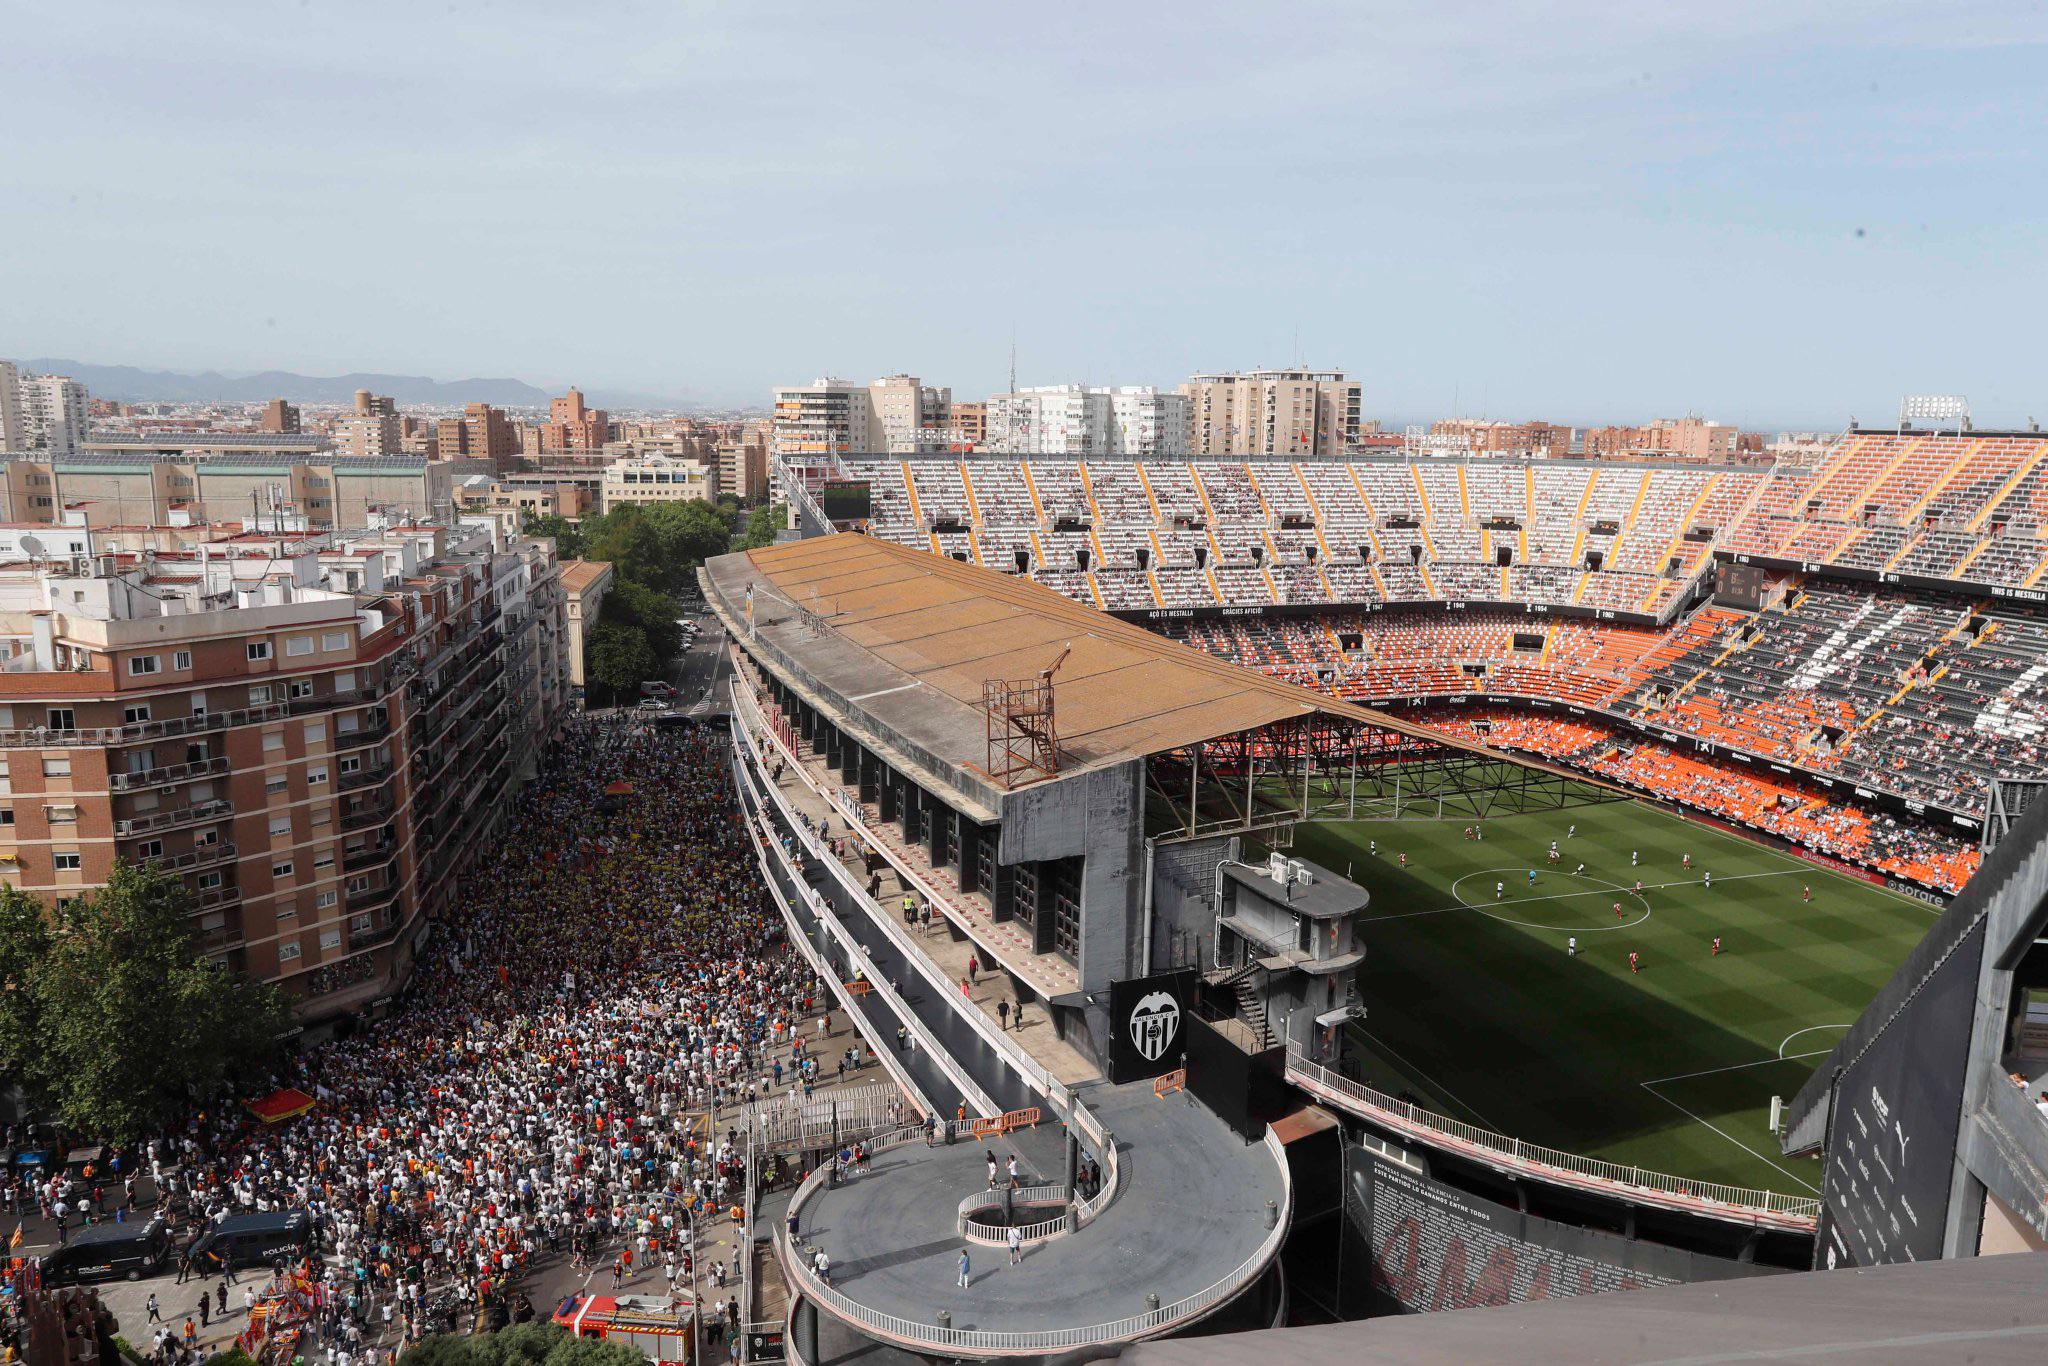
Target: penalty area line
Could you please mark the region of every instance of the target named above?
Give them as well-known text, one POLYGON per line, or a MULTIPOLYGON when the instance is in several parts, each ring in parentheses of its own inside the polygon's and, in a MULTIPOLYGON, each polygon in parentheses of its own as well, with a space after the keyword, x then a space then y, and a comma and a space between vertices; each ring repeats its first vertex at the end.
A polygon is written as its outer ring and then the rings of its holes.
MULTIPOLYGON (((1487 911, 1491 909, 1600 895, 1610 896, 1614 893, 1635 894, 1632 887, 1619 884, 1606 884, 1605 886, 1543 896, 1511 898, 1481 903, 1462 902, 1436 908, 1372 917, 1368 923, 1387 922, 1442 914, 1463 910, 1487 911)), ((1732 875, 1716 881, 1725 882, 1792 876, 1795 870, 1732 875)), ((1681 887, 1697 887, 1706 885, 1702 879, 1643 885, 1643 893, 1681 887)), ((1575 876, 1571 874, 1552 874, 1558 876, 1575 876)))

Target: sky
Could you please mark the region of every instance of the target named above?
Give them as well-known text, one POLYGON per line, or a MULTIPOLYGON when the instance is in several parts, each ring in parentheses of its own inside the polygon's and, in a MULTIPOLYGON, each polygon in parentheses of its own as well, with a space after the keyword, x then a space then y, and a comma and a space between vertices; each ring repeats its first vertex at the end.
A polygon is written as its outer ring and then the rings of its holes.
POLYGON ((2036 0, 1939 3, 1238 3, 839 4, 314 0, 186 5, 69 0, 16 13, 0 55, 11 132, 0 161, 0 353, 185 370, 385 371, 643 391, 706 404, 766 404, 772 384, 909 371, 973 399, 1004 388, 1014 339, 1020 383, 1176 383, 1195 371, 1300 363, 1344 369, 1364 382, 1366 415, 1398 422, 1456 415, 1594 423, 1696 413, 1770 430, 1887 419, 1905 392, 1967 394, 1981 426, 2048 416, 2041 361, 2048 348, 2048 11, 2036 0))

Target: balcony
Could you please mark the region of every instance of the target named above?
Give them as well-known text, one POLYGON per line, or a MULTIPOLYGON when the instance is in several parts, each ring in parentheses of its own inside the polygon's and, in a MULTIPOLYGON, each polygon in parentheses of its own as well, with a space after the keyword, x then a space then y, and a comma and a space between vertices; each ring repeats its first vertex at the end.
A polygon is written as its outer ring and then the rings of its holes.
POLYGON ((232 814, 232 803, 221 798, 189 807, 118 820, 114 824, 114 834, 118 837, 137 835, 198 823, 232 814))
POLYGON ((109 774, 108 782, 110 790, 116 792, 130 792, 173 785, 223 773, 228 770, 228 761, 224 756, 186 763, 156 767, 134 772, 109 774))
POLYGON ((349 893, 345 902, 347 910, 352 914, 364 913, 387 905, 395 899, 400 889, 396 883, 349 893))
POLYGON ((388 862, 394 856, 397 846, 396 840, 387 840, 376 845, 344 853, 342 865, 345 870, 356 871, 388 862))
POLYGON ((336 790, 343 792, 353 791, 381 784, 389 779, 396 770, 391 764, 375 767, 365 767, 355 772, 339 775, 336 780, 336 790))
POLYGON ((231 842, 220 842, 175 855, 159 855, 138 860, 140 866, 165 872, 180 873, 232 861, 237 858, 237 846, 231 842))
POLYGON ((0 748, 72 748, 115 745, 205 733, 379 702, 412 678, 417 670, 408 665, 395 670, 383 680, 369 688, 248 708, 131 723, 113 727, 54 730, 44 727, 0 729, 0 748))
POLYGON ((242 898, 239 886, 224 885, 217 887, 201 889, 194 893, 193 905, 196 910, 211 910, 239 904, 242 898))
POLYGON ((363 829, 389 821, 394 814, 395 806, 390 803, 371 803, 363 807, 342 814, 339 823, 344 832, 363 829))
POLYGON ((335 750, 339 751, 375 743, 389 737, 393 729, 387 716, 380 715, 375 721, 351 731, 337 731, 334 736, 333 745, 335 750))
POLYGON ((350 952, 355 952, 391 941, 396 938, 400 927, 395 923, 360 931, 351 931, 348 936, 348 947, 350 952))

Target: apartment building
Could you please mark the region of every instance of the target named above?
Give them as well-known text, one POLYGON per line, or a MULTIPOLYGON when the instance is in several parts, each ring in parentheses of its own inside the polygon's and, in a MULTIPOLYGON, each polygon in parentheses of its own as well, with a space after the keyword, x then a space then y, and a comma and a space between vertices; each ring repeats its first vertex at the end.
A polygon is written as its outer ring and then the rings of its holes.
POLYGON ((951 394, 950 388, 925 386, 917 376, 898 374, 871 381, 867 393, 870 410, 870 435, 881 442, 877 453, 908 455, 943 451, 951 394))
POLYGON ((0 452, 23 451, 25 439, 20 407, 20 370, 13 361, 0 360, 0 452))
POLYGON ((96 554, 77 564, 0 565, 0 880, 56 901, 104 882, 116 859, 153 864, 179 876, 194 895, 196 927, 208 952, 234 968, 279 984, 311 1019, 360 1008, 390 994, 409 974, 415 951, 502 811, 515 758, 551 736, 568 701, 567 608, 550 542, 494 542, 435 526, 388 525, 345 536, 240 534, 178 553, 96 554), (509 625, 501 592, 519 606, 509 625))
POLYGON ((1762 433, 1745 433, 1736 427, 1692 416, 1680 419, 1659 419, 1640 427, 1605 427, 1588 430, 1584 438, 1584 453, 1590 456, 1662 455, 1702 462, 1728 460, 1742 453, 1759 453, 1765 448, 1762 433))
POLYGON ((988 416, 986 403, 963 403, 957 402, 952 405, 947 420, 958 444, 970 450, 979 448, 988 442, 988 416))
POLYGON ((542 454, 565 453, 600 453, 610 435, 610 420, 607 411, 587 407, 582 391, 572 386, 565 396, 551 400, 549 422, 539 428, 539 448, 542 454))
POLYGON ((1289 369, 1197 374, 1180 387, 1190 402, 1190 453, 1195 456, 1340 457, 1349 452, 1360 436, 1362 387, 1339 371, 1289 369))
POLYGON ((80 449, 88 434, 88 394, 83 385, 64 376, 24 374, 14 362, 0 361, 0 452, 28 452, 51 456, 69 455, 80 449))
POLYGON ((946 447, 951 389, 924 385, 916 376, 898 373, 864 385, 839 377, 823 377, 808 385, 778 387, 774 392, 772 453, 783 456, 877 453, 907 455, 940 451, 946 447))
POLYGON ((768 439, 765 431, 751 431, 716 443, 715 450, 719 492, 740 498, 743 502, 752 503, 762 500, 768 492, 768 439))
POLYGON ((1189 401, 1184 395, 1163 392, 1149 386, 1095 387, 1075 384, 1030 387, 992 397, 984 407, 987 449, 1007 454, 1072 457, 1116 455, 1182 457, 1189 454, 1189 401))
POLYGON ((269 400, 264 406, 259 419, 260 430, 267 433, 282 434, 295 434, 301 431, 301 413, 299 408, 282 398, 269 400))
POLYGON ((1522 422, 1473 419, 1447 419, 1431 424, 1431 436, 1464 438, 1467 449, 1475 453, 1564 457, 1572 452, 1573 428, 1538 420, 1522 422))
POLYGON ((660 454, 650 454, 618 460, 605 467, 600 490, 600 511, 607 512, 624 504, 708 500, 716 499, 719 489, 717 467, 698 460, 681 459, 660 454))
POLYGON ((516 431, 502 409, 483 403, 467 404, 463 416, 439 419, 435 424, 434 458, 441 460, 481 460, 489 462, 495 473, 519 458, 519 444, 516 431))
POLYGON ((236 524, 253 517, 268 520, 272 526, 301 526, 314 531, 362 528, 398 512, 416 518, 433 517, 451 506, 454 474, 449 465, 414 456, 348 457, 321 450, 302 455, 253 451, 192 456, 143 450, 96 449, 68 456, 0 455, 0 521, 58 523, 66 510, 83 513, 94 526, 130 525, 161 526, 178 522, 236 524))

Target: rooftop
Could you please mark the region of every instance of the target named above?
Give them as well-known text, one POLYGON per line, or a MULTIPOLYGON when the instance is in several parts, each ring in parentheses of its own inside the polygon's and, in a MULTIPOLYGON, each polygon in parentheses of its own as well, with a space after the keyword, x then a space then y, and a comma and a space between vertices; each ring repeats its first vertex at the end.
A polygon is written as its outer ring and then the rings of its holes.
POLYGON ((980 701, 985 680, 1031 680, 1062 659, 1054 679, 1061 774, 1108 766, 1312 713, 1362 722, 1439 746, 1445 738, 1406 721, 1238 667, 1082 605, 1036 583, 865 536, 836 534, 715 558, 704 569, 708 592, 742 632, 800 668, 810 679, 944 765, 980 774, 986 755, 986 716, 980 701))

